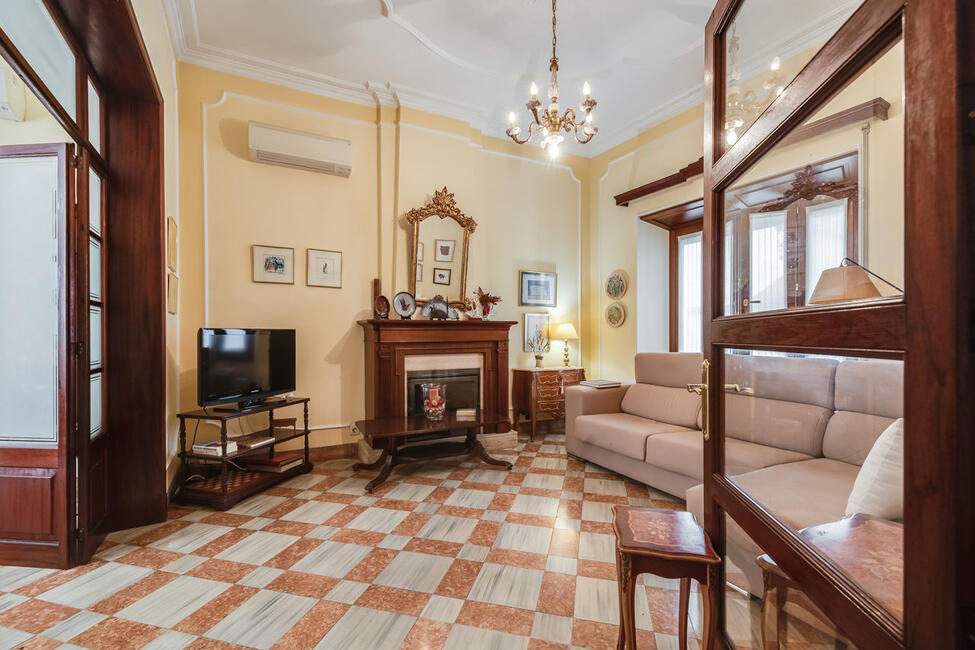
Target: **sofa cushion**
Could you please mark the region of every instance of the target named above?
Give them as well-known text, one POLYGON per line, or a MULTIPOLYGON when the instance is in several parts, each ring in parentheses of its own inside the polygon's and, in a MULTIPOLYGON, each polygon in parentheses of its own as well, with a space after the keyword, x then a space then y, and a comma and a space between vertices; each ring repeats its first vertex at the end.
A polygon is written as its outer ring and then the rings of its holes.
POLYGON ((689 430, 672 424, 660 422, 625 413, 611 413, 579 416, 575 420, 575 437, 581 441, 641 461, 645 459, 646 443, 647 437, 657 433, 689 430))
POLYGON ((823 439, 826 423, 833 414, 832 410, 816 405, 729 393, 725 397, 725 428, 727 437, 793 451, 815 457, 822 456, 823 439))
POLYGON ((632 415, 689 428, 696 428, 698 415, 701 409, 701 397, 688 391, 685 387, 680 388, 637 383, 629 387, 622 401, 621 410, 632 415))
POLYGON ((834 385, 837 362, 832 359, 758 356, 730 354, 725 357, 725 383, 734 383, 753 389, 756 397, 782 401, 804 403, 832 410, 834 406, 834 385))
POLYGON ((873 445, 882 432, 903 414, 903 362, 888 360, 849 360, 839 364, 836 371, 836 392, 835 401, 837 411, 827 424, 823 442, 823 455, 829 458, 859 465, 863 463, 873 445))
POLYGON ((635 356, 635 381, 638 383, 687 389, 686 384, 701 382, 701 376, 703 356, 699 353, 640 353, 635 356))
POLYGON ((861 466, 877 439, 895 420, 887 417, 847 411, 838 411, 832 416, 827 424, 823 442, 823 457, 861 466))
MULTIPOLYGON (((692 432, 661 433, 650 436, 647 440, 646 462, 664 469, 694 478, 699 481, 703 481, 703 436, 700 431, 692 432)), ((768 466, 812 459, 811 456, 788 450, 728 438, 725 447, 727 474, 734 475, 745 473, 768 466)))
POLYGON ((889 520, 903 520, 903 489, 904 461, 903 454, 904 422, 902 418, 894 421, 878 438, 859 471, 846 507, 846 515, 862 513, 889 520))

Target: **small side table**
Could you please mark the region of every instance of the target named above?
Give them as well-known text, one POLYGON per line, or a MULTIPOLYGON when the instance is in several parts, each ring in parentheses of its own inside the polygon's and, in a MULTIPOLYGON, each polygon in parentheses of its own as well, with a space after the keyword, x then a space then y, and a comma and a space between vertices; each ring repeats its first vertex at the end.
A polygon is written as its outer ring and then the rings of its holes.
POLYGON ((636 577, 645 572, 667 578, 680 580, 679 624, 679 648, 686 650, 690 582, 692 578, 701 585, 704 615, 704 636, 701 648, 709 648, 716 631, 717 590, 721 588, 717 578, 717 568, 721 560, 714 550, 707 535, 690 512, 616 505, 614 509, 614 529, 617 541, 617 562, 621 619, 617 650, 636 650, 636 637, 634 603, 636 577))

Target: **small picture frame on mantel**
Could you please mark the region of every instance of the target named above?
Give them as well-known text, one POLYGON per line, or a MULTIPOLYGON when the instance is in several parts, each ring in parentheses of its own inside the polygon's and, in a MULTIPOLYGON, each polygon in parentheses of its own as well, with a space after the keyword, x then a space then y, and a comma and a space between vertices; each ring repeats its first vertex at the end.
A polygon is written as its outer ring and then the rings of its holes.
POLYGON ((278 247, 259 245, 252 245, 253 282, 262 283, 294 284, 294 249, 287 247, 278 247))

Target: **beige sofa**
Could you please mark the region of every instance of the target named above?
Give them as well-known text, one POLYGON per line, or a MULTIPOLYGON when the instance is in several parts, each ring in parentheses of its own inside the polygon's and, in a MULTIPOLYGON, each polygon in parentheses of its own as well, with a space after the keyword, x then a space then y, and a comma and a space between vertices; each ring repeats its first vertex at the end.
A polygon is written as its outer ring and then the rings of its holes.
MULTIPOLYGON (((794 529, 841 519, 859 469, 877 437, 902 413, 902 366, 896 362, 728 355, 724 382, 754 389, 754 395, 726 393, 726 472, 735 482, 794 529)), ((686 384, 700 382, 701 355, 662 353, 636 355, 635 384, 602 390, 576 386, 566 389, 566 451, 668 493, 687 498, 687 508, 701 518, 703 509, 703 438, 700 429, 700 398, 686 390, 686 384)), ((734 582, 756 594, 761 594, 761 573, 753 560, 761 551, 732 521, 728 528, 728 557, 741 573, 734 582)))

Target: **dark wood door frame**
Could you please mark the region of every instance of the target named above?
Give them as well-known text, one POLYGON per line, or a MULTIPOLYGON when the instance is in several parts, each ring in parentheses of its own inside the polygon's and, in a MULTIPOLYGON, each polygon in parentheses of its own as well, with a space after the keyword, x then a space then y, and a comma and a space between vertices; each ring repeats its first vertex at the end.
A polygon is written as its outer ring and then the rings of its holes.
MULTIPOLYGON (((722 378, 724 349, 735 347, 902 358, 905 362, 905 586, 903 623, 895 620, 724 475, 723 390, 710 390, 712 434, 705 451, 705 524, 720 555, 725 551, 725 512, 765 549, 856 645, 871 648, 970 648, 975 638, 975 595, 966 576, 975 575, 975 555, 966 551, 975 532, 974 481, 970 469, 975 459, 972 391, 975 387, 975 266, 973 262, 975 189, 970 181, 975 165, 975 53, 970 35, 975 27, 975 8, 963 0, 938 0, 906 4, 900 0, 867 0, 733 146, 720 154, 724 86, 723 33, 743 0, 719 0, 706 28, 706 62, 704 238, 706 260, 718 260, 723 222, 723 190, 870 62, 879 57, 903 30, 905 51, 905 183, 906 297, 855 307, 826 307, 768 314, 722 316, 722 264, 709 263, 705 275, 704 352, 711 362, 712 386, 722 378)), ((725 634, 724 608, 719 606, 720 647, 735 647, 725 634)))

